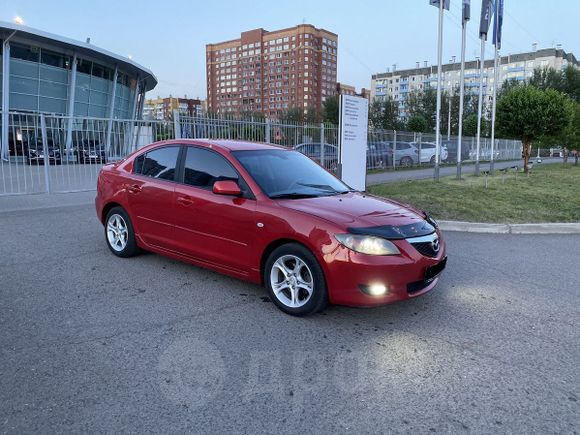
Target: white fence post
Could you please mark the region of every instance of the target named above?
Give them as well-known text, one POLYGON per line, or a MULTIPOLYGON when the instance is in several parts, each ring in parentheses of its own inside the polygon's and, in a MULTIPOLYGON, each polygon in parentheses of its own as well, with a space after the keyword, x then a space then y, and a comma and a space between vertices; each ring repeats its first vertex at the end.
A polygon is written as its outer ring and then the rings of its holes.
POLYGON ((325 139, 324 122, 321 122, 320 127, 320 132, 321 152, 320 156, 321 166, 326 168, 325 163, 325 139))
POLYGON ((50 178, 49 169, 50 171, 50 163, 49 152, 47 143, 48 139, 46 127, 45 114, 40 114, 41 131, 43 151, 44 157, 44 172, 46 193, 51 193, 50 178))
POLYGON ((270 119, 266 119, 265 132, 265 142, 267 143, 271 143, 271 121, 270 119))
POLYGON ((174 133, 174 139, 181 139, 182 137, 181 132, 181 128, 179 111, 177 110, 173 110, 174 133))
POLYGON ((397 132, 396 130, 393 130, 393 150, 392 165, 393 169, 396 169, 396 158, 397 132))

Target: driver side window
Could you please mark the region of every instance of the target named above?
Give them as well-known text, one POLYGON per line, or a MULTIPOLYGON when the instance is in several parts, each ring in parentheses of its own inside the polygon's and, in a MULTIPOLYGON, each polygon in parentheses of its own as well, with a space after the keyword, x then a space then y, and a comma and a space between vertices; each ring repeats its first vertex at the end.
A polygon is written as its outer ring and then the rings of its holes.
POLYGON ((236 181, 240 187, 244 196, 252 196, 247 185, 232 165, 223 157, 216 152, 192 146, 187 146, 186 148, 183 177, 183 184, 208 190, 212 190, 213 186, 216 181, 231 180, 236 181))

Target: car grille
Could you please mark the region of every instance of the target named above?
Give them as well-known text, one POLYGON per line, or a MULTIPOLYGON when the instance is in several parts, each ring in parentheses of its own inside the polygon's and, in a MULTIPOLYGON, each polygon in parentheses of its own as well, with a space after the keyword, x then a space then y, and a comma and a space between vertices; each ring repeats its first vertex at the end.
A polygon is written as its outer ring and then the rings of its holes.
POLYGON ((430 257, 435 257, 437 256, 439 251, 434 250, 431 242, 424 242, 422 243, 412 243, 413 247, 420 253, 425 256, 430 257))
POLYGON ((421 255, 432 258, 437 257, 440 251, 439 239, 437 233, 433 233, 428 235, 419 237, 409 238, 407 240, 421 255))

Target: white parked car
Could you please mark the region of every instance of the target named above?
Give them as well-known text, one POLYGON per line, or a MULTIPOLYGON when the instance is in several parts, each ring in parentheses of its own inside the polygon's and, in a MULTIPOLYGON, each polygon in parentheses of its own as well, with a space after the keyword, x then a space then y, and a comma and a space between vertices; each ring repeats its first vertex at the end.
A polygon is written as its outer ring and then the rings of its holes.
MULTIPOLYGON (((489 161, 491 158, 491 150, 488 148, 482 148, 481 150, 480 148, 479 159, 481 160, 485 160, 489 161)), ((476 159, 477 153, 475 149, 471 149, 469 153, 469 159, 475 161, 476 159)), ((494 160, 497 160, 500 155, 499 151, 494 150, 494 160)))
MULTIPOLYGON (((420 150, 420 163, 428 163, 435 164, 436 144, 431 142, 422 142, 420 145, 417 141, 412 144, 420 150)), ((446 161, 448 157, 448 152, 447 147, 444 143, 441 147, 440 156, 440 162, 446 161)))

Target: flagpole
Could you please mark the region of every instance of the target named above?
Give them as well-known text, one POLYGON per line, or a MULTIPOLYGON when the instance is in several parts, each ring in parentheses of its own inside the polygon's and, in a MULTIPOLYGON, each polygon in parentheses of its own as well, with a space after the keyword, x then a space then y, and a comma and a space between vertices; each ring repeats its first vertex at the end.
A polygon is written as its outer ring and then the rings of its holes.
POLYGON ((494 168, 494 160, 495 138, 495 131, 496 109, 496 101, 498 81, 498 51, 497 44, 495 48, 494 67, 494 81, 492 101, 492 115, 491 130, 490 169, 490 174, 493 174, 494 168))
POLYGON ((479 175, 480 171, 480 145, 482 113, 483 96, 484 66, 485 44, 485 35, 480 35, 481 43, 480 71, 479 97, 478 104, 477 138, 476 136, 476 154, 475 175, 479 175))
POLYGON ((443 30, 443 20, 444 0, 439 0, 439 15, 438 38, 438 69, 437 92, 436 122, 436 144, 435 157, 434 180, 439 181, 439 165, 440 153, 441 137, 440 133, 441 111, 441 106, 442 64, 442 52, 443 30))
POLYGON ((462 34, 461 55, 460 86, 459 120, 458 133, 457 160, 457 179, 461 181, 462 169, 462 138, 463 122, 464 100, 464 78, 466 34, 466 20, 464 19, 462 23, 462 34))
POLYGON ((492 175, 494 171, 494 161, 495 139, 496 106, 497 96, 497 90, 499 78, 498 68, 501 66, 498 63, 498 46, 500 43, 499 29, 500 21, 500 9, 503 5, 499 5, 499 0, 496 0, 494 7, 494 31, 493 40, 495 49, 494 54, 494 81, 492 101, 492 112, 491 135, 490 171, 492 175))

